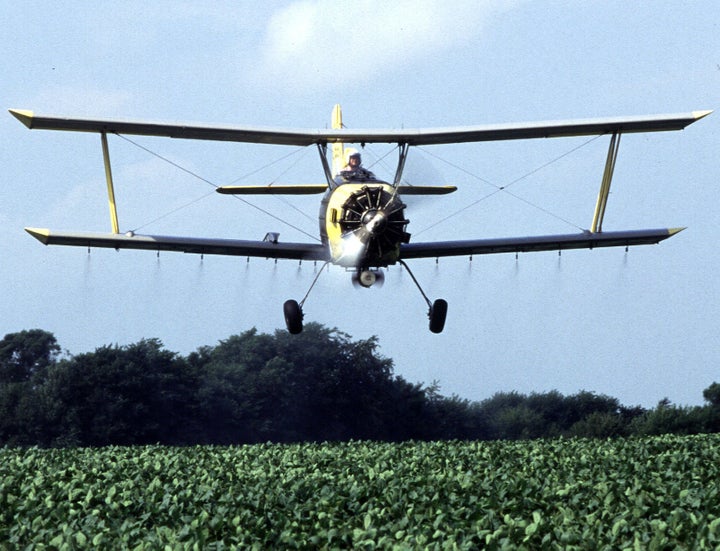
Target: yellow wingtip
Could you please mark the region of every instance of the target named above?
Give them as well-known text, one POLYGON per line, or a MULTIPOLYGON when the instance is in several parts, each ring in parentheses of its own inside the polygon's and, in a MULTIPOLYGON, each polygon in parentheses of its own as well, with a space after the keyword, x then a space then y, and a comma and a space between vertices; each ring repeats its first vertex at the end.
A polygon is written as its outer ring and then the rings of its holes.
POLYGON ((49 240, 50 232, 48 229, 32 228, 28 228, 30 227, 24 229, 32 236, 47 246, 49 240))
POLYGON ((698 120, 702 118, 707 116, 713 112, 713 110, 700 110, 698 111, 693 111, 692 114, 696 120, 698 120))
POLYGON ((675 228, 669 228, 668 230, 669 236, 672 236, 686 229, 686 227, 677 227, 675 228))
POLYGON ((28 128, 32 128, 32 123, 34 116, 34 112, 30 110, 14 109, 9 109, 9 112, 17 119, 21 122, 28 128))

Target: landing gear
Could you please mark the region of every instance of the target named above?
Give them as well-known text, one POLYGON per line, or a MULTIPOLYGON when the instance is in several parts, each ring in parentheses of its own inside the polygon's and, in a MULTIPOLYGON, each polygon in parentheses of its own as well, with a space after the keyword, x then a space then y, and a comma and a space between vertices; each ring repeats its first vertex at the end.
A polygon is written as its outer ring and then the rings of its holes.
POLYGON ((443 332, 447 314, 448 304, 446 300, 442 299, 438 299, 431 303, 427 296, 422 289, 414 275, 405 262, 399 260, 400 264, 407 270, 415 284, 425 300, 429 308, 428 314, 430 331, 437 334, 443 332))
POLYGON ((286 300, 283 306, 285 320, 288 331, 292 334, 298 334, 302 332, 303 326, 303 314, 302 309, 296 300, 286 300))
POLYGON ((291 299, 286 301, 283 306, 283 309, 285 321, 288 332, 292 334, 298 334, 302 332, 303 328, 303 319, 304 315, 302 309, 304 303, 319 277, 322 272, 329 263, 327 261, 319 270, 305 296, 299 303, 295 300, 291 299))
MULTIPOLYGON (((437 299, 431 302, 423 291, 411 270, 401 259, 400 264, 406 269, 428 305, 429 328, 431 332, 437 334, 443 331, 447 315, 448 305, 447 301, 443 299, 437 299)), ((304 315, 302 310, 304 303, 323 270, 330 262, 326 262, 318 272, 304 298, 299 302, 292 299, 285 301, 283 308, 285 322, 288 332, 292 334, 298 334, 302 332, 304 315)), ((368 270, 362 270, 353 276, 353 281, 364 287, 369 287, 376 283, 382 283, 382 273, 368 270)))

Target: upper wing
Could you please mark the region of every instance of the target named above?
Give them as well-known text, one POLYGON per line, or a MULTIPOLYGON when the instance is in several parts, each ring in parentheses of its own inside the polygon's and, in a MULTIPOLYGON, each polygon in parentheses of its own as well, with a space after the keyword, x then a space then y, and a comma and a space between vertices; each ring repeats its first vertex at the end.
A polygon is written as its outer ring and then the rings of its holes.
POLYGON ((684 228, 659 229, 604 232, 585 232, 574 234, 469 240, 401 244, 400 255, 401 259, 500 253, 541 251, 604 247, 655 244, 683 230, 684 228))
POLYGON ((415 146, 469 142, 591 135, 601 134, 679 130, 707 115, 713 111, 696 111, 688 113, 633 117, 604 118, 541 122, 427 129, 369 130, 328 129, 314 130, 199 125, 115 120, 83 119, 35 115, 32 111, 11 109, 10 113, 29 128, 57 130, 158 136, 177 138, 243 142, 304 146, 315 144, 338 143, 404 143, 415 146))
POLYGON ((27 232, 46 245, 68 245, 72 246, 135 249, 159 251, 171 251, 201 254, 211 254, 306 260, 327 260, 327 250, 320 244, 298 243, 284 243, 273 240, 254 241, 244 240, 141 235, 103 234, 64 232, 56 232, 44 229, 26 228, 27 232))

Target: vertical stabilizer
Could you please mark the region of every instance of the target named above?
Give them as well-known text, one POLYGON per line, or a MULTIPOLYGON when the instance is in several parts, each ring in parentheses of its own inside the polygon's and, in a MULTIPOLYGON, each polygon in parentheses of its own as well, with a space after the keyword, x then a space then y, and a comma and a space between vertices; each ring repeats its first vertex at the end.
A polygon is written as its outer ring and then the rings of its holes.
MULTIPOLYGON (((344 153, 344 145, 341 143, 332 143, 332 160, 333 158, 332 167, 333 175, 337 174, 341 171, 345 164, 344 153)), ((336 129, 339 130, 343 128, 342 123, 342 112, 340 104, 336 104, 333 109, 332 116, 332 129, 336 129)))

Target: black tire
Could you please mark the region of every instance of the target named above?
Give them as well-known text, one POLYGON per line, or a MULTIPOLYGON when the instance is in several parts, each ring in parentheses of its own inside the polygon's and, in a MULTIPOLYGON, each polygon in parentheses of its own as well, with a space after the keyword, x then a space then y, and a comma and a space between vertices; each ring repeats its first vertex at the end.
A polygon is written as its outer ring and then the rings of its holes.
POLYGON ((447 315, 448 303, 443 299, 438 299, 434 301, 429 313, 429 318, 430 320, 429 325, 430 331, 437 334, 443 331, 447 315))
POLYGON ((288 332, 292 334, 298 334, 302 332, 303 328, 303 315, 302 310, 297 301, 293 300, 287 300, 283 307, 285 320, 288 332))

